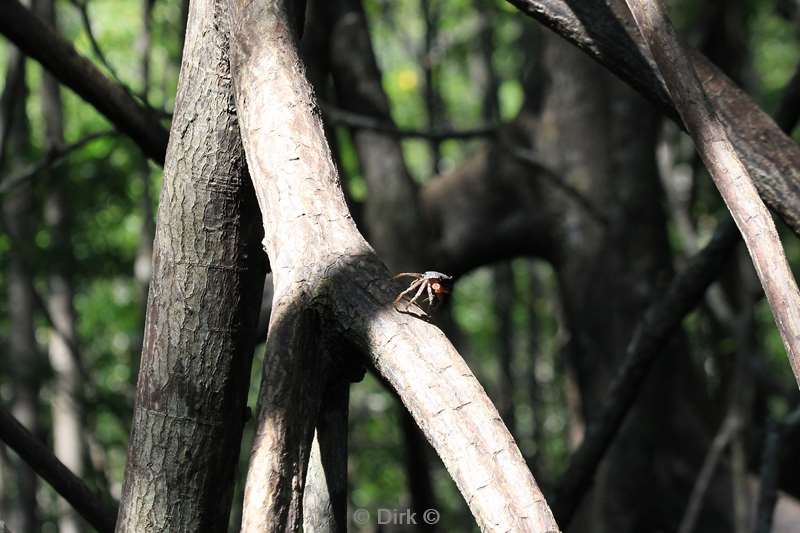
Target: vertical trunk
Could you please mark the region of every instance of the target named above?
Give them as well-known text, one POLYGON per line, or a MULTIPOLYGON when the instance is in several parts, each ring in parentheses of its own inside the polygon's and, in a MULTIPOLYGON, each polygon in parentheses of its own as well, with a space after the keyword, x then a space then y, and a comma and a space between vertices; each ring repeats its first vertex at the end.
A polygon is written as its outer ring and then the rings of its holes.
MULTIPOLYGON (((622 357, 633 327, 671 270, 664 218, 659 206, 661 197, 654 157, 654 146, 658 123, 652 107, 560 40, 549 36, 545 60, 550 78, 537 135, 538 149, 552 167, 606 215, 607 223, 602 225, 580 205, 564 212, 558 232, 561 244, 556 263, 566 319, 571 332, 569 356, 577 378, 584 414, 589 420, 600 405, 622 357)), ((660 362, 599 472, 594 493, 585 502, 575 530, 591 523, 594 530, 612 532, 673 530, 692 476, 682 476, 702 459, 706 437, 702 408, 703 389, 680 339, 664 349, 669 353, 660 362)), ((717 531, 725 523, 703 524, 704 531, 717 531)))
MULTIPOLYGON (((9 317, 8 362, 6 368, 10 369, 12 413, 26 428, 35 433, 38 429, 38 398, 41 381, 42 364, 34 335, 33 313, 34 303, 30 265, 26 261, 26 246, 32 241, 33 233, 32 192, 29 184, 23 184, 9 192, 2 200, 4 224, 12 243, 12 251, 9 255, 7 276, 9 317)), ((23 165, 30 150, 29 125, 25 109, 27 94, 24 56, 10 46, 6 80, 3 96, 3 115, 0 119, 3 125, 2 154, 0 166, 13 174, 14 167, 23 165)), ((8 524, 15 531, 39 531, 39 521, 36 498, 37 480, 32 470, 21 461, 15 460, 14 467, 16 475, 14 504, 10 510, 8 524)))
MULTIPOLYGON (((154 215, 152 205, 151 191, 150 168, 148 160, 143 157, 141 163, 142 196, 141 203, 142 228, 134 265, 134 277, 136 284, 142 319, 140 331, 144 332, 144 317, 146 313, 147 298, 152 272, 153 238, 154 234, 154 215)), ((142 87, 141 94, 145 101, 149 103, 150 81, 150 55, 153 0, 142 0, 142 27, 137 46, 140 56, 140 75, 142 87)), ((143 337, 142 333, 135 345, 138 349, 133 352, 132 368, 138 369, 138 357, 141 352, 143 337)))
MULTIPOLYGON (((70 244, 71 237, 69 204, 63 180, 53 180, 52 189, 46 200, 45 217, 53 236, 55 258, 50 268, 48 306, 54 329, 50 336, 49 357, 54 375, 54 390, 52 402, 53 447, 56 455, 76 476, 81 477, 83 473, 83 452, 85 445, 82 436, 84 432, 82 411, 83 407, 79 355, 76 349, 77 341, 72 285, 73 253, 70 244)), ((57 150, 63 146, 63 111, 59 83, 50 75, 44 72, 42 82, 42 113, 46 126, 45 152, 57 150)), ((64 500, 59 499, 59 513, 58 524, 60 533, 78 533, 81 528, 81 522, 77 514, 64 500)), ((57 27, 54 0, 40 0, 37 4, 39 15, 53 27, 57 27)))
MULTIPOLYGON (((424 89, 424 98, 427 114, 427 122, 428 128, 433 128, 439 125, 439 98, 435 86, 434 47, 437 36, 438 12, 433 0, 421 0, 421 6, 424 22, 424 43, 422 64, 425 82, 424 89)), ((432 168, 432 174, 437 175, 440 171, 440 141, 432 139, 430 145, 432 168)))
POLYGON ((330 378, 323 397, 322 405, 318 418, 307 474, 309 481, 306 485, 303 497, 303 531, 307 533, 345 533, 347 529, 347 509, 348 419, 350 382, 345 376, 330 378))
POLYGON ((191 3, 186 40, 159 208, 144 341, 134 417, 117 531, 221 531, 226 529, 245 411, 255 328, 264 276, 254 196, 246 169, 233 101, 228 63, 227 13, 216 0, 200 0, 191 3))

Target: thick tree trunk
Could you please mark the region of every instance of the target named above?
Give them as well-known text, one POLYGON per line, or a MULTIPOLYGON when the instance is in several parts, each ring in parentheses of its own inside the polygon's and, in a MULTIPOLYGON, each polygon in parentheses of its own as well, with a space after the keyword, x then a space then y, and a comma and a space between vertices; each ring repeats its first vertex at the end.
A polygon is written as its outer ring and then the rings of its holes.
POLYGON ((154 261, 132 433, 117 531, 223 531, 227 525, 243 422, 256 323, 264 275, 263 255, 258 246, 257 212, 241 146, 228 69, 227 16, 223 6, 213 0, 192 2, 157 224, 154 261))
MULTIPOLYGON (((561 240, 555 261, 570 338, 569 359, 576 371, 585 417, 591 421, 606 397, 608 387, 618 369, 636 322, 672 272, 663 214, 659 208, 661 197, 654 156, 658 120, 650 106, 563 42, 549 36, 545 61, 550 81, 544 97, 541 122, 536 130, 537 147, 550 165, 603 213, 608 223, 603 225, 577 203, 562 212, 556 231, 561 240)), ((697 463, 703 456, 705 437, 701 385, 681 340, 670 342, 665 351, 675 354, 662 359, 600 469, 591 498, 587 498, 575 530, 592 525, 593 530, 610 532, 672 530, 690 478, 681 477, 681 469, 697 463)), ((719 523, 703 531, 725 526, 719 523)))
POLYGON ((557 526, 517 448, 482 389, 456 351, 436 328, 414 317, 398 313, 390 304, 398 288, 357 230, 349 214, 324 135, 320 116, 296 53, 286 5, 278 1, 247 2, 230 0, 233 29, 233 68, 237 106, 242 116, 241 130, 264 220, 266 246, 274 274, 275 296, 267 346, 268 366, 262 388, 259 433, 253 449, 245 503, 243 530, 252 531, 299 530, 301 509, 295 502, 303 487, 304 455, 312 437, 301 417, 314 407, 310 391, 321 369, 319 342, 305 342, 322 323, 341 334, 370 357, 377 370, 392 384, 444 461, 482 528, 489 531, 558 531, 557 526))
MULTIPOLYGON (((83 400, 79 354, 76 349, 77 341, 72 285, 73 254, 70 242, 70 211, 63 180, 54 180, 53 190, 48 196, 45 207, 45 220, 52 230, 55 256, 50 272, 48 306, 54 329, 50 336, 49 357, 54 375, 54 390, 52 400, 53 447, 56 456, 78 477, 83 476, 84 441, 83 400)), ((58 82, 49 74, 45 72, 42 82, 42 114, 46 124, 45 151, 50 152, 63 148, 63 109, 58 82)), ((60 533, 77 533, 82 529, 81 521, 75 511, 62 498, 59 502, 58 524, 60 533)), ((55 4, 53 0, 40 0, 37 6, 43 19, 56 28, 55 4)))

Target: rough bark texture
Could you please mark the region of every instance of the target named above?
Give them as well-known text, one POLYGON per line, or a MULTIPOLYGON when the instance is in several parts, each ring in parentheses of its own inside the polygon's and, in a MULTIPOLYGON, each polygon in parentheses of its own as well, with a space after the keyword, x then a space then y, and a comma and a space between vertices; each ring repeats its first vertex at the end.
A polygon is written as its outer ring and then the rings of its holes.
MULTIPOLYGON (((800 187, 800 147, 777 128, 771 118, 700 53, 691 51, 690 57, 712 106, 719 115, 738 155, 753 178, 760 195, 796 232, 800 231, 800 187)), ((591 2, 572 0, 507 0, 526 14, 534 18, 580 48, 658 105, 674 118, 678 115, 667 90, 623 0, 606 0, 591 2)))
MULTIPOLYGON (((472 373, 440 331, 417 318, 396 312, 390 303, 398 288, 356 229, 347 209, 324 136, 320 115, 297 56, 286 7, 282 2, 249 2, 230 0, 233 29, 234 78, 243 139, 264 219, 265 243, 274 274, 276 293, 273 315, 280 317, 278 306, 311 307, 369 356, 377 369, 392 384, 443 460, 471 508, 481 528, 488 531, 557 531, 557 526, 516 445, 472 373)), ((254 449, 245 504, 245 530, 296 530, 300 525, 283 509, 288 503, 276 501, 280 494, 268 488, 288 484, 295 469, 285 463, 298 456, 269 457, 280 448, 266 435, 280 429, 287 411, 275 409, 263 411, 259 424, 263 430, 254 449)), ((281 381, 266 384, 299 388, 301 383, 286 375, 281 381)), ((268 356, 282 356, 280 350, 271 351, 268 337, 268 356)))
POLYGON ((757 192, 750 174, 735 149, 723 125, 707 97, 690 61, 681 46, 660 0, 649 1, 627 0, 639 28, 664 78, 675 106, 694 141, 697 149, 742 234, 784 343, 796 380, 800 386, 800 292, 786 259, 780 239, 770 214, 757 192))
MULTIPOLYGON (((368 187, 363 219, 366 225, 367 238, 392 272, 422 272, 431 268, 430 256, 431 228, 422 213, 419 191, 405 163, 400 139, 388 133, 375 130, 353 129, 351 131, 362 174, 368 187)), ((329 55, 338 104, 345 110, 373 118, 381 124, 393 126, 388 98, 383 89, 382 78, 372 46, 367 22, 362 3, 358 0, 338 0, 334 2, 318 1, 318 9, 331 24, 329 55)), ((404 445, 406 449, 406 467, 412 510, 420 516, 428 509, 437 508, 432 486, 428 445, 406 410, 401 416, 404 445)), ((426 530, 436 529, 434 524, 423 524, 426 530)))
POLYGON ((264 276, 262 253, 258 247, 257 209, 246 169, 233 100, 228 62, 227 17, 219 2, 209 0, 192 2, 158 218, 153 269, 132 433, 117 531, 222 531, 227 525, 236 463, 244 418, 256 321, 264 276))

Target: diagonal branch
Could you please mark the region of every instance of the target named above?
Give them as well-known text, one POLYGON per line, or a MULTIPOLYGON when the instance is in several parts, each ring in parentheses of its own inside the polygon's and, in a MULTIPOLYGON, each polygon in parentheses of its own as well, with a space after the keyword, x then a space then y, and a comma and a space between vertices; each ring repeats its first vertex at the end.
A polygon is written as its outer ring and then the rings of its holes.
POLYGON ((734 223, 730 218, 721 223, 710 243, 690 260, 683 271, 674 278, 665 295, 645 313, 628 346, 626 357, 609 389, 607 399, 599 416, 589 424, 585 437, 570 459, 568 467, 559 484, 554 502, 554 511, 560 523, 568 526, 577 507, 590 487, 598 464, 610 445, 637 396, 643 382, 656 358, 671 335, 680 325, 683 319, 699 302, 708 286, 717 278, 739 239, 734 223))
MULTIPOLYGON (((721 117, 731 141, 755 183, 760 195, 796 233, 800 233, 800 146, 778 128, 769 116, 745 93, 726 77, 702 53, 691 51, 690 57, 712 106, 721 117)), ((663 109, 669 116, 677 121, 678 114, 655 64, 623 0, 507 0, 527 15, 537 20, 580 48, 663 109)))
MULTIPOLYGON (((590 422, 586 436, 574 453, 558 487, 554 504, 554 511, 561 524, 569 524, 575 510, 590 487, 596 470, 635 400, 649 370, 673 331, 677 329, 685 316, 697 306, 707 289, 718 277, 740 238, 733 219, 726 218, 717 228, 709 244, 702 250, 690 259, 684 270, 674 277, 665 295, 650 306, 641 323, 637 325, 634 335, 626 350, 627 354, 609 390, 606 401, 599 416, 590 422)), ((798 115, 778 113, 775 120, 785 132, 791 131, 797 124, 798 115)), ((785 103, 796 98, 794 86, 791 82, 784 90, 780 109, 791 107, 785 103)))
POLYGON ((684 53, 660 0, 627 0, 638 26, 664 77, 675 106, 694 141, 697 149, 742 234, 767 298, 790 360, 796 379, 800 385, 800 293, 785 256, 776 228, 769 212, 758 195, 747 169, 742 162, 701 85, 688 56, 684 53))
POLYGON ((110 80, 90 61, 79 54, 72 45, 27 9, 17 0, 3 0, 0 4, 0 32, 5 36, 25 54, 41 63, 55 77, 94 107, 122 132, 131 137, 147 156, 163 166, 169 132, 162 127, 154 114, 131 97, 124 87, 110 80))
POLYGON ((18 454, 34 471, 51 485, 55 491, 74 507, 77 512, 93 527, 102 533, 114 531, 117 513, 116 504, 110 503, 108 498, 100 498, 77 477, 52 453, 50 449, 39 441, 9 413, 0 408, 0 439, 18 454))

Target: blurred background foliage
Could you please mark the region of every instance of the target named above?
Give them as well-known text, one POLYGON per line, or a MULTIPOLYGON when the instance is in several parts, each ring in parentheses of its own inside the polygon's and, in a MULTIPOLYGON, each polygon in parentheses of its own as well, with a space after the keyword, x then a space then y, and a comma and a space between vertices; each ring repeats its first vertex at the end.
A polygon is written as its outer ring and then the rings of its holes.
MULTIPOLYGON (((92 435, 91 452, 104 471, 92 481, 120 497, 144 308, 132 273, 147 214, 142 202, 157 206, 161 169, 145 161, 135 146, 120 135, 105 135, 71 153, 58 167, 58 179, 66 180, 74 219, 70 238, 77 257, 75 302, 81 355, 92 385, 87 384, 87 433, 92 435)), ((479 33, 490 30, 493 47, 491 63, 499 83, 498 95, 501 121, 513 119, 523 102, 522 79, 534 54, 527 48, 541 29, 505 2, 480 0, 430 0, 438 19, 433 47, 426 51, 424 19, 420 0, 365 0, 371 33, 393 117, 400 128, 427 129, 424 63, 432 66, 435 94, 440 103, 437 128, 465 129, 486 124, 483 104, 487 83, 477 65, 481 60, 479 33), (489 23, 484 16, 487 10, 493 14, 489 23)), ((558 297, 553 270, 543 262, 517 258, 509 264, 513 279, 512 318, 513 374, 518 383, 513 400, 517 441, 545 487, 564 469, 572 437, 568 411, 569 381, 558 357, 568 335, 560 325, 558 297)), ((351 389, 350 502, 353 507, 403 509, 410 506, 398 402, 370 375, 351 389)), ((749 55, 740 83, 769 113, 773 111, 798 59, 800 35, 796 21, 781 14, 783 2, 771 0, 741 0, 740 18, 732 22, 748 35, 749 55)), ((60 31, 109 75, 117 77, 139 96, 143 90, 140 72, 142 0, 91 0, 86 5, 94 34, 113 72, 99 62, 76 6, 68 1, 57 2, 60 31)), ((492 399, 500 394, 498 351, 499 333, 492 268, 473 271, 459 280, 446 313, 452 314, 460 350, 492 399)), ((181 2, 156 1, 152 15, 151 76, 146 102, 164 113, 166 123, 173 107, 180 62, 184 8, 181 2)), ((444 531, 463 531, 473 523, 465 504, 438 460, 434 460, 433 480, 444 531)), ((63 91, 67 144, 111 128, 107 121, 67 89, 63 91)), ((712 2, 674 0, 670 8, 684 37, 699 46, 707 24, 714 23, 712 2)), ((736 343, 711 336, 707 317, 695 311, 686 322, 695 356, 706 362, 707 373, 714 375, 714 353, 734 350, 736 343)), ((40 101, 41 68, 33 60, 26 63, 30 95, 26 98, 33 142, 26 159, 32 163, 43 157, 44 127, 40 101)), ((757 307, 758 334, 774 372, 792 388, 792 378, 766 303, 757 307)), ((367 192, 348 130, 339 126, 336 135, 344 182, 354 200, 362 200, 367 192)), ((39 294, 46 294, 48 268, 52 263, 52 236, 43 222, 36 227, 30 266, 39 294)), ((423 139, 403 140, 406 161, 416 181, 425 182, 435 173, 431 144, 423 139)), ((700 179, 694 209, 700 231, 706 239, 722 208, 709 181, 700 179)), ((459 166, 483 139, 443 141, 438 165, 442 173, 459 166)), ((45 512, 45 531, 56 531, 54 493, 43 483, 40 490, 45 512)), ((32 175, 37 220, 41 222, 43 199, 49 183, 42 173, 32 175)), ((4 232, 0 236, 0 291, 6 293, 7 258, 13 246, 4 232)), ((254 364, 250 407, 254 410, 264 349, 258 347, 254 364)), ((9 299, 0 297, 0 350, 5 348, 9 299)), ((43 351, 51 331, 47 318, 37 313, 37 339, 43 351)), ((790 237, 786 245, 796 271, 800 263, 800 246, 790 237)), ((672 130, 683 159, 692 159, 691 144, 672 130)), ((687 255, 678 233, 671 231, 676 262, 687 255)), ((252 421, 242 446, 241 472, 245 471, 252 421)), ((9 45, 0 39, 0 71, 5 72, 9 45)), ((47 382, 41 396, 42 414, 48 411, 51 386, 47 382)), ((0 382, 2 401, 8 401, 8 380, 0 382)), ((789 407, 779 401, 771 407, 778 414, 789 407)), ((51 439, 46 429, 40 438, 51 439)))

